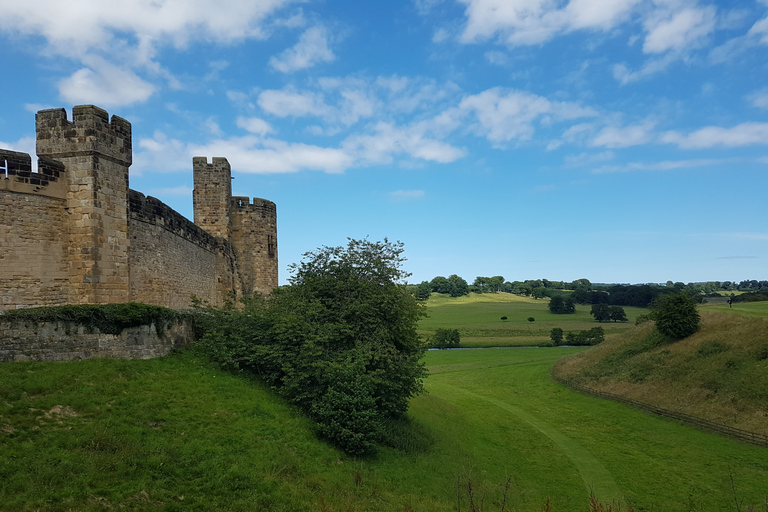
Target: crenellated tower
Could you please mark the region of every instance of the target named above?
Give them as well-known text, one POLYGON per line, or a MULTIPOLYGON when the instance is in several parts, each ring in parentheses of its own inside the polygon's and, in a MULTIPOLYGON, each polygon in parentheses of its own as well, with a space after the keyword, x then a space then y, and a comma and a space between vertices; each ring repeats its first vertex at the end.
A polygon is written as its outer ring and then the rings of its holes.
POLYGON ((73 121, 68 121, 65 109, 42 110, 36 114, 37 152, 39 157, 60 162, 66 169, 67 187, 68 237, 64 257, 69 269, 71 302, 88 303, 106 303, 125 302, 129 301, 128 222, 128 179, 132 156, 131 124, 116 115, 110 120, 107 111, 91 105, 73 107, 73 121))
POLYGON ((252 203, 248 197, 231 197, 231 168, 226 158, 213 157, 210 164, 206 157, 193 157, 194 182, 193 203, 195 224, 214 236, 226 239, 236 251, 239 272, 244 293, 253 293, 268 294, 278 285, 277 228, 275 203, 261 198, 254 198, 252 203))

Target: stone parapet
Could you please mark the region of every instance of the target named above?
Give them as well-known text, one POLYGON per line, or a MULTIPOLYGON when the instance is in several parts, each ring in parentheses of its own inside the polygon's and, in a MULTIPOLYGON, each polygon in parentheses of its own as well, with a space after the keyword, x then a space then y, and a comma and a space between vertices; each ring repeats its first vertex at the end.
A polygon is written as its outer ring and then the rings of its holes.
POLYGON ((63 361, 100 358, 146 359, 167 355, 176 349, 182 348, 193 341, 193 328, 190 320, 178 320, 165 322, 159 330, 155 324, 126 328, 119 335, 107 334, 70 322, 46 322, 38 323, 22 320, 0 322, 0 362, 17 361, 63 361))

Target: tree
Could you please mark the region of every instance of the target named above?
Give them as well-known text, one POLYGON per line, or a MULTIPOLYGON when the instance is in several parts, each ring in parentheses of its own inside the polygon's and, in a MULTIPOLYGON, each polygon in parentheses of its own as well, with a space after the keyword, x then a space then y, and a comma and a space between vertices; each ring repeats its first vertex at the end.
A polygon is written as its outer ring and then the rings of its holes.
POLYGON ((426 281, 422 281, 421 283, 416 286, 415 292, 417 299, 422 300, 427 300, 430 296, 432 291, 432 287, 430 283, 426 281))
POLYGON ((596 321, 601 322, 605 322, 610 321, 611 317, 610 311, 610 307, 605 304, 594 304, 591 308, 590 313, 596 321))
POLYGON ((556 328, 558 327, 552 329, 550 333, 550 337, 553 342, 555 345, 559 345, 563 340, 563 329, 561 328, 556 328))
POLYGON ((288 286, 277 289, 267 303, 267 314, 271 323, 270 342, 254 364, 257 370, 282 395, 305 411, 320 424, 319 432, 349 453, 359 455, 370 449, 380 426, 386 418, 403 414, 407 408, 409 399, 423 390, 422 381, 427 374, 422 359, 425 348, 416 331, 417 321, 423 313, 422 307, 401 282, 409 275, 401 269, 403 261, 403 244, 350 239, 346 247, 323 247, 305 254, 303 262, 289 266, 293 275, 288 286))
POLYGON ((609 311, 609 316, 611 321, 615 322, 619 321, 624 322, 629 321, 623 308, 619 306, 610 306, 609 311))
POLYGON ((459 347, 460 341, 460 332, 456 329, 448 329, 438 328, 435 332, 431 345, 434 348, 442 349, 459 347))
POLYGON ((533 317, 528 317, 527 320, 528 322, 533 323, 535 320, 535 318, 533 317))
POLYGON ((448 277, 447 280, 449 284, 449 293, 451 297, 457 297, 469 294, 469 287, 467 283, 464 279, 457 275, 453 274, 448 277))
POLYGON ((660 296, 655 303, 652 317, 655 321, 657 330, 662 334, 674 339, 683 339, 699 331, 700 325, 700 317, 694 299, 686 293, 678 293, 676 294, 660 296))
POLYGON ((550 299, 549 308, 550 312, 554 314, 571 314, 575 313, 575 304, 573 299, 569 296, 564 298, 560 295, 555 295, 550 299))
POLYGON ((531 296, 535 299, 537 299, 542 298, 546 296, 546 289, 542 286, 540 287, 535 287, 531 289, 531 296))

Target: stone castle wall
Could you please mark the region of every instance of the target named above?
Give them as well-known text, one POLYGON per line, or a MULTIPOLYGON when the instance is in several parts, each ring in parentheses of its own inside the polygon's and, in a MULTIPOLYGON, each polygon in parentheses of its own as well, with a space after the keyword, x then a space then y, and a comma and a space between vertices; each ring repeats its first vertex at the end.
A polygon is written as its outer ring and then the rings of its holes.
POLYGON ((190 343, 193 339, 193 329, 191 322, 183 320, 165 322, 159 332, 155 324, 126 328, 118 335, 102 333, 72 322, 48 322, 38 323, 20 320, 9 322, 0 322, 0 362, 19 361, 61 361, 100 358, 144 359, 163 356, 190 343))
POLYGON ((254 292, 268 293, 277 285, 276 210, 273 202, 257 199, 250 205, 247 199, 231 197, 231 169, 225 158, 213 158, 211 165, 204 156, 192 159, 195 176, 195 224, 160 201, 128 189, 128 171, 132 161, 131 128, 128 122, 95 106, 75 106, 71 122, 63 109, 44 110, 37 114, 38 172, 32 172, 30 155, 0 149, 0 310, 43 305, 116 303, 134 301, 180 309, 189 308, 193 295, 214 305, 254 292))

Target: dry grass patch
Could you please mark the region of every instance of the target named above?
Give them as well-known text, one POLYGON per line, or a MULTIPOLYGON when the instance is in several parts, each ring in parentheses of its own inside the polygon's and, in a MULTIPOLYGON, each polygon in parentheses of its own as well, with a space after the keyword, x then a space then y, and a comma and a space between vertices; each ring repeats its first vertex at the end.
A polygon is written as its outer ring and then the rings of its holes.
POLYGON ((750 317, 714 312, 702 312, 702 331, 680 341, 672 343, 662 338, 654 331, 652 323, 643 324, 622 335, 609 336, 603 344, 559 362, 553 370, 557 376, 600 390, 762 434, 768 434, 768 351, 768 319, 750 317))

